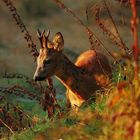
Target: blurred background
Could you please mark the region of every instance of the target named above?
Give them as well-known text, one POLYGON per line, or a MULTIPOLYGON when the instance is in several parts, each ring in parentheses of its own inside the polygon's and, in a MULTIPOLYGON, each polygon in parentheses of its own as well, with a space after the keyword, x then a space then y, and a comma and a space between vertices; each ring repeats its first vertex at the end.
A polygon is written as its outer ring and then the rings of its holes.
MULTIPOLYGON (((40 0, 42 1, 34 0, 13 0, 13 3, 15 6, 31 35, 38 48, 40 47, 39 41, 36 34, 37 29, 44 30, 50 29, 51 33, 51 38, 53 38, 54 34, 59 31, 63 34, 65 42, 65 47, 64 51, 73 62, 75 59, 82 51, 90 49, 90 44, 85 29, 70 16, 57 6, 53 0, 40 0)), ((30 77, 34 77, 33 76, 36 66, 29 52, 26 41, 24 39, 23 35, 15 24, 12 18, 10 13, 4 3, 1 0, 0 5, 0 75, 2 76, 5 72, 16 73, 20 73, 25 74, 30 77)), ((94 19, 94 15, 92 13, 92 6, 96 5, 97 2, 101 4, 104 3, 100 0, 62 0, 62 2, 74 12, 86 25, 90 27, 95 34, 99 37, 104 44, 107 49, 112 52, 120 51, 117 46, 114 45, 104 34, 100 29, 96 23, 94 19), (86 9, 89 5, 89 16, 87 21, 86 14, 86 9)), ((111 2, 110 1, 109 6, 112 14, 118 29, 124 41, 129 48, 132 43, 131 31, 130 26, 131 10, 130 6, 122 6, 115 0, 111 2)), ((114 28, 110 22, 108 17, 106 13, 102 14, 105 26, 113 32, 114 32, 114 28)), ((107 55, 103 48, 97 48, 98 50, 103 51, 107 55)))

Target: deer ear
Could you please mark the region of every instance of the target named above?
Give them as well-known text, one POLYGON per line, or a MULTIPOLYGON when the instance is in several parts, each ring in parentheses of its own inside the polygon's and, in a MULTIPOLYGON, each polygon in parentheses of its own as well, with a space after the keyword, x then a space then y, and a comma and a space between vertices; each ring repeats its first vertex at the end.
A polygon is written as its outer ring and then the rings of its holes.
POLYGON ((58 33, 56 33, 53 40, 54 48, 54 49, 58 51, 62 51, 64 47, 64 40, 62 35, 59 31, 58 33))

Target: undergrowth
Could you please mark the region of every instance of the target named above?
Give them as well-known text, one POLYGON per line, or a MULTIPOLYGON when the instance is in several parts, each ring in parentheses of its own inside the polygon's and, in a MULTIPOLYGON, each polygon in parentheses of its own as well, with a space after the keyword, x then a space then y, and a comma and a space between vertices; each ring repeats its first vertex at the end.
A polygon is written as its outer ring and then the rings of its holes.
MULTIPOLYGON (((120 79, 119 83, 113 82, 108 88, 103 91, 98 91, 96 95, 96 102, 84 103, 76 114, 73 110, 67 110, 65 106, 65 101, 60 98, 59 103, 62 109, 59 116, 57 111, 53 117, 54 118, 48 119, 47 115, 40 105, 33 98, 33 102, 29 101, 25 99, 24 101, 20 100, 20 104, 16 105, 16 107, 20 107, 27 117, 28 114, 28 117, 22 118, 25 126, 21 129, 17 131, 13 130, 13 134, 9 137, 14 140, 52 140, 56 140, 60 139, 65 140, 85 140, 83 139, 91 140, 95 139, 100 140, 106 140, 110 139, 117 140, 126 140, 126 139, 130 140, 134 139, 135 140, 139 140, 140 136, 140 117, 139 119, 140 113, 140 81, 133 79, 128 76, 132 74, 130 70, 130 74, 127 74, 127 79, 120 79), (26 124, 29 121, 30 126, 26 124)), ((26 79, 23 79, 21 83, 17 80, 19 84, 32 91, 33 91, 33 86, 32 88, 25 82, 22 82, 26 79)), ((114 81, 117 81, 119 74, 116 73, 114 77, 113 76, 114 81)), ((14 97, 14 102, 16 104, 15 99, 19 97, 14 97)), ((8 139, 5 135, 3 139, 8 139)), ((24 125, 20 124, 20 128, 24 125)), ((12 115, 13 110, 10 110, 12 115)), ((13 83, 15 84, 16 79, 13 83)), ((123 77, 123 75, 120 76, 123 77)), ((23 97, 26 98, 26 96, 23 97)))
POLYGON ((139 118, 140 114, 139 106, 140 98, 140 82, 133 80, 129 85, 127 80, 120 83, 116 86, 112 86, 106 91, 105 91, 104 95, 97 95, 96 102, 92 102, 85 107, 81 107, 81 109, 76 113, 72 111, 63 111, 62 115, 59 118, 54 116, 51 120, 46 119, 44 122, 38 122, 32 129, 28 129, 19 134, 14 134, 12 138, 16 140, 29 139, 34 139, 36 140, 40 138, 41 140, 45 139, 46 140, 59 139, 68 140, 73 139, 71 140, 83 139, 91 140, 95 139, 100 140, 106 140, 110 139, 117 140, 126 140, 126 139, 130 140, 134 139, 135 140, 139 140, 140 136, 140 122, 139 118))

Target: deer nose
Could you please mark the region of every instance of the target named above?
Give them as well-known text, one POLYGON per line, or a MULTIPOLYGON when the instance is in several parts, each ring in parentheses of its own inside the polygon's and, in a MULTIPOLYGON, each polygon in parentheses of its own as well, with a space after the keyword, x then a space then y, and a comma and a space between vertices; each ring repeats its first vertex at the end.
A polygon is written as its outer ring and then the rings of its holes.
POLYGON ((33 78, 34 81, 41 81, 45 80, 45 77, 40 77, 42 76, 35 75, 33 78))
POLYGON ((39 76, 34 76, 33 79, 34 81, 38 81, 40 79, 39 76))
POLYGON ((40 80, 40 76, 35 72, 35 73, 33 77, 34 82, 35 81, 39 81, 40 80))

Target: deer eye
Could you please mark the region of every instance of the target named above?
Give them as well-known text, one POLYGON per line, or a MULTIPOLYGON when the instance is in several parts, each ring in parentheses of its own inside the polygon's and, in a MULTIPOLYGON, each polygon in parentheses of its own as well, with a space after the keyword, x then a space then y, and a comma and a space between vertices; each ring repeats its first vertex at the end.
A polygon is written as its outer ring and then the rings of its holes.
POLYGON ((51 63, 51 60, 44 60, 43 64, 44 62, 44 65, 47 65, 51 63))

